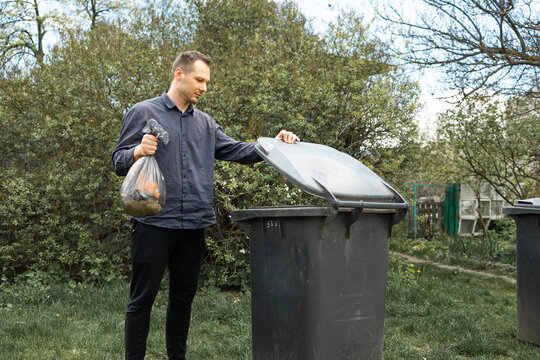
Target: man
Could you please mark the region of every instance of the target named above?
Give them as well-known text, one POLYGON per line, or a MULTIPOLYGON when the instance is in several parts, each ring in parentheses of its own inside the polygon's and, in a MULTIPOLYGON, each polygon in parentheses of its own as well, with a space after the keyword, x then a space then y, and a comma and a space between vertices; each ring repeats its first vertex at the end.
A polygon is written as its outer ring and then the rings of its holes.
MULTIPOLYGON (((211 117, 193 107, 207 90, 207 84, 210 80, 210 58, 196 51, 188 51, 180 54, 173 64, 170 88, 159 97, 136 104, 124 117, 121 133, 112 155, 113 170, 117 175, 124 176, 135 161, 144 156, 154 155, 163 174, 166 184, 166 203, 160 215, 132 219, 131 247, 132 271, 130 298, 125 319, 125 359, 143 359, 145 355, 151 308, 158 290, 165 268, 169 268, 169 298, 166 323, 166 340, 169 359, 185 359, 187 337, 191 314, 191 304, 197 288, 200 267, 205 249, 205 228, 215 223, 215 214, 212 207, 214 158, 242 163, 253 163, 261 160, 254 150, 254 144, 237 141, 227 136, 211 117), (171 135, 169 145, 158 144, 158 139, 150 134, 141 134, 146 121, 153 118, 171 135)), ((291 132, 282 130, 276 137, 288 143, 300 140, 291 132)))

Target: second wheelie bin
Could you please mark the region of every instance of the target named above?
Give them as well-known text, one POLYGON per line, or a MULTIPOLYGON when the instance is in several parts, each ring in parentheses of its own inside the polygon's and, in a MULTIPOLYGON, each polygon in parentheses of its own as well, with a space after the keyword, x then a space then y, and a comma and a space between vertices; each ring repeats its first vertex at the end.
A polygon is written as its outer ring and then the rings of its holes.
POLYGON ((517 269, 517 339, 524 341, 540 346, 540 198, 518 200, 516 205, 503 208, 503 213, 512 217, 516 223, 517 235, 517 257, 516 261, 517 269))

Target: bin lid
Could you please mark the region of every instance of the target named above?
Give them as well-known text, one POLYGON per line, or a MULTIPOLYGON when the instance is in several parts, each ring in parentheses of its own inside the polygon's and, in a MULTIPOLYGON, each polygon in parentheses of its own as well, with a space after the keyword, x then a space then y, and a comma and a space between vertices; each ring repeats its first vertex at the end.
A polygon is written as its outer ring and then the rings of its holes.
POLYGON ((325 145, 304 142, 286 143, 280 139, 263 137, 258 139, 255 149, 260 156, 280 173, 305 192, 318 197, 328 199, 329 194, 340 201, 374 201, 386 203, 405 203, 402 197, 380 177, 359 161, 347 154, 325 145))
POLYGON ((530 199, 518 200, 514 206, 504 207, 503 210, 503 214, 511 215, 532 214, 540 214, 540 198, 532 198, 530 199))

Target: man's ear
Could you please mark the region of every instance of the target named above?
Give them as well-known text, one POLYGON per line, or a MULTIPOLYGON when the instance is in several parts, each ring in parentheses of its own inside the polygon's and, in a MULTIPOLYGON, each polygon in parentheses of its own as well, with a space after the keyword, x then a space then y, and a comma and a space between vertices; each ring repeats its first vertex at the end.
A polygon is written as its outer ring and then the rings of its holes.
POLYGON ((184 74, 183 70, 179 67, 178 66, 175 70, 174 76, 177 81, 180 81, 182 79, 184 74))

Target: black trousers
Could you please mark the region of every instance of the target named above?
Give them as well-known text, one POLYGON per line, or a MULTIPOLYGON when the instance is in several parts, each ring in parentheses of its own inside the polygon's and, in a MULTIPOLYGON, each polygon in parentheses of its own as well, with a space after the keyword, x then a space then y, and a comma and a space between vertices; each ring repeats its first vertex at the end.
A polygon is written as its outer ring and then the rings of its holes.
POLYGON ((130 299, 127 310, 125 322, 125 360, 144 360, 146 349, 146 342, 149 330, 151 308, 158 292, 165 268, 169 268, 169 295, 166 320, 166 342, 169 359, 185 359, 187 337, 191 315, 191 305, 197 289, 199 273, 204 253, 206 249, 205 236, 205 229, 168 229, 143 224, 133 219, 133 226, 131 240, 132 274, 130 289, 130 299))

